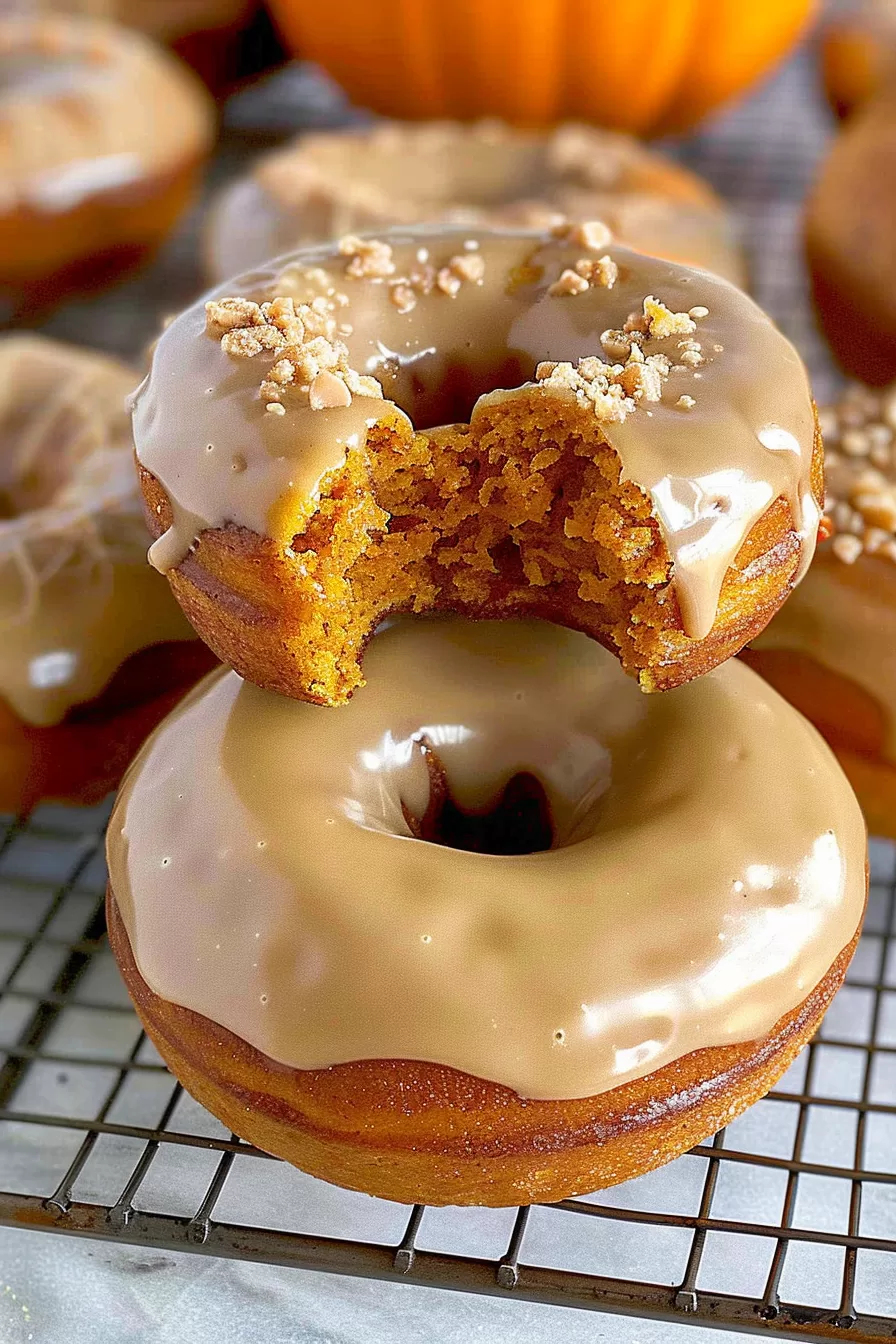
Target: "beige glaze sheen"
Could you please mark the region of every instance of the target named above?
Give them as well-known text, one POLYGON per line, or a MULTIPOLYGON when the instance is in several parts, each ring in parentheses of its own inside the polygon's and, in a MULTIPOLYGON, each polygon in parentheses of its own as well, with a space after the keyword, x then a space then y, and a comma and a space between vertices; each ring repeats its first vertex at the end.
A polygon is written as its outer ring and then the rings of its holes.
POLYGON ((91 196, 134 184, 146 176, 168 172, 206 152, 214 136, 214 109, 201 86, 181 63, 136 32, 83 17, 9 15, 0 18, 0 209, 27 208, 43 213, 67 212, 91 196))
POLYGON ((368 1058, 405 1058, 441 1063, 512 1088, 525 1097, 562 1099, 598 1094, 700 1048, 757 1039, 806 998, 856 932, 865 898, 865 829, 857 804, 834 758, 815 730, 749 669, 733 661, 681 689, 645 698, 608 653, 582 635, 541 623, 447 621, 399 622, 374 638, 367 655, 367 683, 344 709, 332 710, 271 695, 227 672, 208 679, 157 731, 126 777, 108 832, 110 876, 140 973, 154 992, 227 1027, 277 1062, 305 1069, 368 1058), (422 812, 429 787, 418 743, 423 733, 435 745, 458 803, 483 808, 513 773, 528 768, 542 780, 554 810, 558 845, 544 853, 507 857, 467 853, 410 838, 400 803, 422 812))
MULTIPOLYGON (((618 327, 652 295, 674 311, 708 308, 696 331, 707 360, 699 370, 671 374, 660 403, 643 403, 621 422, 601 426, 621 460, 623 474, 649 494, 668 548, 686 634, 703 639, 713 627, 723 577, 752 527, 778 496, 788 499, 802 542, 802 573, 812 556, 819 517, 809 478, 815 430, 807 373, 794 349, 753 301, 732 285, 710 274, 611 246, 621 276, 612 288, 594 287, 576 296, 551 296, 549 286, 586 251, 582 246, 533 232, 491 232, 440 228, 381 234, 392 243, 399 274, 411 266, 421 250, 439 267, 471 243, 486 261, 483 284, 465 283, 454 298, 435 290, 406 314, 398 312, 383 281, 349 278, 335 246, 298 253, 213 291, 263 300, 286 294, 302 301, 334 289, 350 298, 338 316, 353 328, 346 340, 354 369, 381 379, 387 402, 357 396, 349 407, 320 411, 293 402, 284 416, 269 415, 257 392, 266 365, 257 359, 234 360, 205 331, 204 301, 187 310, 162 334, 150 374, 135 400, 134 431, 139 461, 159 479, 173 505, 173 525, 153 549, 153 563, 165 571, 180 564, 200 531, 233 522, 268 535, 272 511, 284 497, 315 500, 348 451, 363 444, 369 425, 402 413, 419 429, 477 415, 477 394, 511 395, 517 383, 530 391, 538 362, 601 356, 600 333, 618 327), (460 369, 469 381, 467 404, 445 403, 445 382, 460 369), (695 399, 689 411, 675 406, 684 393, 695 399)), ((566 394, 538 386, 545 397, 566 394)))
POLYGON ((25 723, 46 726, 60 722, 72 706, 94 700, 128 656, 152 644, 195 637, 164 582, 145 563, 146 533, 134 470, 125 400, 137 377, 130 368, 100 354, 31 335, 0 339, 0 516, 0 538, 0 695, 25 723))

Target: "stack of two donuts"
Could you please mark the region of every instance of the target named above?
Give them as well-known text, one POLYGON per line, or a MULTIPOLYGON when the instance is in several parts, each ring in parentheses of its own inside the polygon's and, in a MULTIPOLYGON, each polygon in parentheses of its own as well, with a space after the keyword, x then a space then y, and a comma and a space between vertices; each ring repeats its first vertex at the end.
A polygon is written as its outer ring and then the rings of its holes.
POLYGON ((109 829, 109 930, 120 967, 147 1031, 184 1086, 237 1134, 321 1178, 396 1201, 496 1205, 552 1200, 613 1184, 661 1165, 726 1123, 774 1084, 818 1025, 855 948, 866 896, 865 827, 850 786, 819 734, 735 655, 777 611, 809 565, 820 520, 823 452, 804 370, 795 352, 750 299, 721 278, 618 248, 600 225, 541 232, 417 228, 298 253, 224 286, 167 327, 133 412, 138 464, 154 541, 150 554, 201 637, 231 669, 212 674, 158 730, 127 773, 109 829))

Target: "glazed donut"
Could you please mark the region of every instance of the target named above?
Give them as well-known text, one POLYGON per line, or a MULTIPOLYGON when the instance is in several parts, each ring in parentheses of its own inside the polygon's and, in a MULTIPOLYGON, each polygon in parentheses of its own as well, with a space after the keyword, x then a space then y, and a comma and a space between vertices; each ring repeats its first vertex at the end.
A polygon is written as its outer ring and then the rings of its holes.
POLYGON ((10 336, 0 339, 0 811, 27 811, 45 797, 92 804, 109 792, 147 733, 212 662, 159 579, 145 564, 145 532, 129 449, 130 439, 125 400, 137 378, 129 368, 101 355, 34 336, 10 336))
POLYGON ((896 427, 896 387, 881 393, 855 384, 834 407, 821 412, 826 444, 827 506, 837 535, 820 545, 806 578, 764 633, 743 656, 816 725, 833 748, 857 794, 872 833, 896 839, 896 459, 893 452, 896 427))
POLYGON ((226 671, 208 678, 159 729, 128 773, 110 823, 108 916, 112 945, 144 1026, 170 1068, 199 1101, 241 1137, 331 1182, 401 1202, 501 1205, 556 1200, 639 1176, 706 1138, 770 1088, 813 1032, 846 971, 865 902, 865 829, 852 792, 823 740, 774 691, 737 660, 668 695, 643 697, 610 655, 582 635, 541 622, 447 620, 398 621, 371 641, 366 687, 338 713, 270 694, 226 671))
POLYGON ((86 18, 0 16, 0 301, 13 313, 55 302, 67 292, 98 286, 149 255, 168 233, 190 199, 214 136, 213 108, 203 88, 180 63, 136 33, 86 18))
POLYGON ((362 679, 359 658, 370 633, 388 612, 448 609, 473 618, 536 615, 585 631, 613 650, 646 690, 674 687, 730 657, 766 624, 811 559, 820 512, 821 452, 805 370, 790 344, 744 293, 717 277, 609 245, 606 227, 589 223, 550 233, 422 229, 301 252, 222 287, 171 323, 156 346, 152 370, 135 399, 134 432, 157 569, 164 571, 194 628, 222 660, 266 689, 326 704, 343 703, 362 679))
POLYGON ((896 94, 873 99, 868 108, 857 113, 837 136, 807 202, 805 216, 805 244, 815 306, 822 329, 839 364, 849 375, 867 383, 881 385, 896 378, 896 256, 892 247, 896 221, 896 94))
POLYGON ((546 227, 560 218, 604 219, 618 239, 635 249, 708 269, 743 286, 746 270, 729 215, 709 185, 690 171, 623 134, 572 124, 547 132, 515 128, 499 122, 402 124, 385 122, 369 128, 309 133, 259 160, 249 174, 225 187, 212 205, 206 229, 205 250, 211 279, 218 283, 273 256, 349 232, 439 220, 470 225, 546 227))

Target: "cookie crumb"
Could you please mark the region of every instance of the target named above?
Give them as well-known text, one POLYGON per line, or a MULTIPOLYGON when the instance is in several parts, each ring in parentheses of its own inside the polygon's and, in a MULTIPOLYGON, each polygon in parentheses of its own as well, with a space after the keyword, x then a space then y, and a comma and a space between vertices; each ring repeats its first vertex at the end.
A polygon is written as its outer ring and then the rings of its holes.
POLYGON ((863 550, 862 541, 857 537, 850 534, 842 534, 835 537, 832 543, 832 549, 837 558, 846 564, 852 564, 856 561, 863 550))
MULTIPOLYGON (((646 331, 656 339, 663 339, 676 335, 687 335, 696 331, 696 322, 689 313, 672 311, 661 302, 652 296, 647 296, 643 304, 643 317, 646 323, 646 331)), ((708 309, 704 309, 700 316, 708 315, 708 309)))
POLYGON ((219 341, 224 352, 240 361, 267 354, 273 361, 260 379, 259 392, 268 415, 286 415, 287 402, 295 399, 316 411, 351 405, 353 395, 383 398, 382 387, 374 377, 360 374, 350 366, 348 347, 337 336, 336 309, 341 306, 339 294, 315 297, 310 303, 296 303, 292 297, 280 296, 262 304, 236 297, 212 301, 206 305, 206 333, 219 341))
POLYGON ((573 296, 587 291, 590 287, 589 280, 572 269, 566 268, 561 273, 558 279, 549 286, 548 294, 553 297, 573 296))
POLYGON ((340 254, 349 258, 345 273, 353 278, 366 279, 384 279, 394 275, 396 269, 391 245, 381 241, 372 239, 362 239, 354 235, 347 235, 339 240, 338 246, 340 254))
POLYGON ((572 225, 568 234, 568 239, 571 243, 582 246, 593 251, 600 251, 611 244, 613 237, 612 232, 606 224, 597 220, 592 220, 572 225))
POLYGON ((819 422, 825 441, 826 507, 837 533, 831 543, 831 552, 844 563, 853 564, 863 552, 896 563, 896 470, 894 429, 888 418, 896 408, 896 385, 880 391, 852 383, 838 402, 819 411, 819 422))

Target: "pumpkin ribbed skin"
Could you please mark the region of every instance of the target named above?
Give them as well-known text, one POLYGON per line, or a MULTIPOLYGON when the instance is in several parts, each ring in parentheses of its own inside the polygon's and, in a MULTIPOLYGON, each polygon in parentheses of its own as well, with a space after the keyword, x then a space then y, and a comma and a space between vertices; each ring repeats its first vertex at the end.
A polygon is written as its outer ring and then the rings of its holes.
POLYGON ((815 8, 815 0, 679 0, 663 6, 652 0, 629 0, 623 5, 595 0, 456 0, 343 0, 337 25, 329 8, 290 0, 270 0, 284 38, 301 56, 317 61, 344 87, 354 101, 390 116, 415 118, 499 116, 515 123, 538 125, 572 117, 645 134, 684 129, 759 77, 794 43, 815 8))

